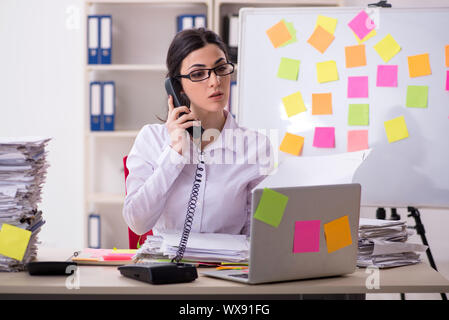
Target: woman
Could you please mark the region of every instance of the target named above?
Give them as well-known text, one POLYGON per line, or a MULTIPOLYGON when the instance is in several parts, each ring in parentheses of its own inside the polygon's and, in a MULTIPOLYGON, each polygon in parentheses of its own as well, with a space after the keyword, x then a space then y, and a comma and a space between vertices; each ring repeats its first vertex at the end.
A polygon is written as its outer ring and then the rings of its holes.
POLYGON ((170 45, 167 56, 168 77, 172 78, 173 84, 183 106, 174 108, 172 95, 168 99, 168 116, 165 124, 152 124, 144 126, 139 133, 127 159, 129 173, 126 184, 127 194, 123 210, 124 219, 134 233, 143 234, 149 231, 183 230, 188 204, 193 215, 192 232, 206 232, 236 234, 249 234, 251 189, 261 181, 268 173, 273 163, 268 138, 256 132, 239 127, 229 112, 224 109, 229 99, 230 89, 230 75, 234 70, 234 66, 229 62, 226 48, 220 37, 211 31, 204 29, 190 29, 178 33, 170 45), (195 145, 186 129, 192 127, 195 120, 200 122, 205 131, 200 145, 195 145), (191 190, 195 180, 198 184, 191 190))

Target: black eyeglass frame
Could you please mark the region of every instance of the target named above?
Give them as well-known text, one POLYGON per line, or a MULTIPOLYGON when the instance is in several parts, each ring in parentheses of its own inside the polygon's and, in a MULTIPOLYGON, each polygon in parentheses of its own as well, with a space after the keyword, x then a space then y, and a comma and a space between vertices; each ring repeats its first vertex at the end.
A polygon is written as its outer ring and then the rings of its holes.
POLYGON ((184 78, 188 79, 193 82, 200 82, 209 79, 211 75, 212 71, 214 72, 217 77, 220 76, 226 76, 231 74, 235 71, 235 67, 233 63, 228 61, 228 62, 225 63, 220 65, 213 68, 203 68, 191 71, 189 74, 185 75, 178 75, 174 77, 177 78, 184 78), (206 71, 207 69, 208 75, 206 78, 199 80, 195 80, 191 79, 191 74, 195 72, 202 71, 206 71), (231 65, 232 67, 232 71, 224 75, 219 75, 217 74, 216 69, 224 66, 225 65, 231 65))

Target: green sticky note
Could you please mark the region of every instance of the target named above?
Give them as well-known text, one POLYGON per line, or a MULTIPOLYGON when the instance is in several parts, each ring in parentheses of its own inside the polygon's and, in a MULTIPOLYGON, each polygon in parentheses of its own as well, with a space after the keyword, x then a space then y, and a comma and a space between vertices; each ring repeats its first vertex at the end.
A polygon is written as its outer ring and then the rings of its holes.
POLYGON ((3 224, 0 233, 0 254, 20 261, 22 260, 27 248, 31 235, 31 231, 7 224, 3 224))
POLYGON ((281 221, 288 201, 288 197, 280 193, 275 191, 268 188, 264 188, 262 195, 255 213, 254 218, 259 220, 272 226, 277 228, 281 221))
POLYGON ((423 86, 409 85, 407 88, 406 106, 408 107, 423 108, 427 108, 428 94, 428 86, 423 86))
POLYGON ((283 57, 279 66, 277 76, 284 79, 296 81, 298 77, 300 61, 298 60, 283 57))
POLYGON ((348 119, 348 125, 363 125, 361 126, 369 125, 369 104, 350 104, 349 106, 348 119))

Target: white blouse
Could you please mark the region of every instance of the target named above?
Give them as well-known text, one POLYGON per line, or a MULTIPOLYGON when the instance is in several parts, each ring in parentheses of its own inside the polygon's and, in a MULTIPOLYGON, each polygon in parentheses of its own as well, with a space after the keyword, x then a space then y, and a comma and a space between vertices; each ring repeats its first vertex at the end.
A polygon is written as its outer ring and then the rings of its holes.
MULTIPOLYGON (((197 232, 239 234, 249 234, 251 202, 251 190, 267 176, 273 167, 273 159, 270 141, 264 134, 238 126, 232 116, 225 110, 226 120, 222 132, 216 131, 218 138, 204 148, 203 159, 205 163, 200 165, 203 169, 191 232, 197 232)), ((123 216, 130 229, 137 234, 143 234, 152 229, 156 231, 173 230, 182 230, 192 189, 200 151, 190 142, 190 151, 181 155, 169 146, 170 138, 165 124, 153 124, 142 127, 127 158, 127 165, 129 172, 126 183, 127 194, 123 210, 123 216)))

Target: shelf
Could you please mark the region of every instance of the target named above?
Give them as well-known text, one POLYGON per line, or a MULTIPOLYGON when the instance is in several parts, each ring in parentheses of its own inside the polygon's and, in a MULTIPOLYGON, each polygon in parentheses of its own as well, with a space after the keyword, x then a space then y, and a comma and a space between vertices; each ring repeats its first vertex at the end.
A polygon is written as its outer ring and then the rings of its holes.
POLYGON ((125 5, 134 4, 181 4, 202 3, 209 4, 211 0, 87 0, 86 3, 87 5, 100 4, 121 4, 125 5))
POLYGON ((86 65, 86 70, 89 71, 156 71, 165 72, 167 67, 163 64, 111 64, 109 65, 86 65))
POLYGON ((93 131, 85 133, 87 137, 98 138, 136 138, 139 131, 137 130, 118 130, 116 131, 100 131, 95 132, 93 131))
POLYGON ((125 197, 125 195, 116 194, 96 193, 91 193, 88 197, 88 202, 92 203, 101 204, 112 204, 123 205, 125 197))

